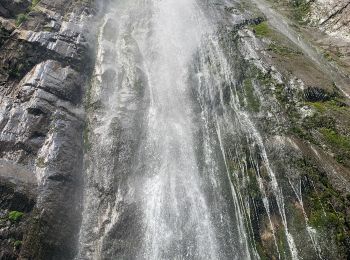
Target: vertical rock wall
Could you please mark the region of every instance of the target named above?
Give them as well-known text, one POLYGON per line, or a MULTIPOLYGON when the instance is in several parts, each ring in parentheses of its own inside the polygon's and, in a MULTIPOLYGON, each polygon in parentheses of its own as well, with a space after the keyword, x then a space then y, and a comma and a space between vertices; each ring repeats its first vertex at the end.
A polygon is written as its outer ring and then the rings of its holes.
POLYGON ((79 206, 82 178, 84 112, 82 108, 82 99, 91 67, 89 49, 87 24, 94 14, 91 1, 57 0, 53 1, 49 0, 34 1, 24 0, 0 0, 0 193, 7 196, 8 200, 0 203, 2 225, 8 230, 25 225, 14 239, 12 233, 0 234, 0 244, 8 249, 0 257, 33 259, 69 259, 73 257, 80 216, 79 206), (14 222, 7 220, 11 211, 24 212, 24 217, 14 222), (10 202, 19 194, 18 187, 24 187, 20 189, 23 207, 18 209, 10 202))

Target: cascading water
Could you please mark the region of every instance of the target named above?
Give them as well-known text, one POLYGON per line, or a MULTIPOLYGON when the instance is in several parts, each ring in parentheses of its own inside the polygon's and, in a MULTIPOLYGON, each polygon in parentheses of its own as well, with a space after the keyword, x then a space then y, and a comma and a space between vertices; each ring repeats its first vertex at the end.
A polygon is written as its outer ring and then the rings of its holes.
POLYGON ((98 39, 98 49, 95 72, 89 96, 89 119, 86 164, 87 177, 85 190, 83 220, 80 236, 80 245, 77 259, 259 259, 251 217, 251 208, 257 208, 257 200, 249 199, 241 188, 256 181, 261 197, 261 211, 265 211, 276 255, 298 260, 298 253, 293 237, 288 228, 283 195, 267 155, 263 139, 247 112, 240 104, 247 101, 247 97, 239 97, 241 75, 229 62, 228 52, 233 55, 238 49, 226 50, 222 35, 236 18, 231 16, 226 19, 213 7, 221 5, 213 1, 179 0, 130 0, 114 2, 103 19, 98 39), (284 249, 278 244, 271 210, 272 206, 279 217, 286 243, 284 249), (266 178, 270 184, 270 190, 266 188, 266 178))

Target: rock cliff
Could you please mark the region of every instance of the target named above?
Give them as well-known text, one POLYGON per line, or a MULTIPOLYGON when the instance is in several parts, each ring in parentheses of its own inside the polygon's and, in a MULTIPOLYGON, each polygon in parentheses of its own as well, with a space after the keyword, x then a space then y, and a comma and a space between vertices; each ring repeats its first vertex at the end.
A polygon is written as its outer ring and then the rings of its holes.
POLYGON ((56 1, 0 0, 0 7, 0 197, 1 228, 0 233, 1 259, 70 259, 74 253, 75 244, 80 216, 79 208, 83 147, 84 112, 81 106, 91 62, 89 52, 90 48, 87 38, 87 25, 94 12, 89 1, 60 0, 56 1), (10 219, 11 213, 22 215, 15 221, 10 219))

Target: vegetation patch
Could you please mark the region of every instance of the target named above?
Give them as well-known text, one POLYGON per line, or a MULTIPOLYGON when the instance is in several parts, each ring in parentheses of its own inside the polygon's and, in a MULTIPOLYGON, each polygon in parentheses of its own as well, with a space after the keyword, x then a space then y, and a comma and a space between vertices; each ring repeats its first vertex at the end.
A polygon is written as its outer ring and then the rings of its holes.
POLYGON ((83 132, 83 136, 84 150, 87 151, 91 150, 92 146, 91 142, 90 144, 89 136, 90 130, 89 131, 89 126, 87 123, 86 126, 84 128, 83 132))
POLYGON ((244 86, 246 95, 246 99, 248 104, 248 109, 254 112, 259 112, 260 108, 260 102, 258 98, 254 95, 254 89, 253 84, 251 80, 245 80, 244 82, 244 86))
POLYGON ((335 146, 342 149, 350 149, 350 138, 347 137, 339 134, 334 131, 334 130, 326 128, 322 128, 321 131, 321 132, 327 141, 334 146, 335 146))
POLYGON ((309 21, 305 18, 307 18, 307 16, 310 12, 311 6, 311 2, 313 1, 301 0, 294 0, 290 2, 293 8, 293 15, 296 20, 297 21, 301 24, 305 24, 309 21))
POLYGON ((259 240, 256 244, 256 248, 261 260, 269 260, 270 258, 269 259, 268 253, 264 246, 262 245, 260 241, 259 240))
POLYGON ((31 5, 25 12, 18 15, 17 15, 15 24, 16 24, 17 28, 18 27, 24 22, 28 19, 28 15, 36 6, 41 0, 32 0, 32 4, 31 5))
POLYGON ((315 115, 305 118, 305 119, 302 124, 302 126, 306 129, 324 128, 335 129, 335 122, 334 118, 318 113, 313 114, 315 115))
POLYGON ((46 167, 45 158, 41 157, 40 157, 38 158, 37 158, 36 162, 36 166, 39 168, 44 168, 46 167))
POLYGON ((324 102, 312 102, 306 103, 309 105, 313 107, 319 111, 317 112, 323 113, 329 111, 327 110, 340 111, 345 111, 347 110, 347 106, 342 102, 338 100, 335 99, 324 102))
POLYGON ((323 241, 330 247, 335 243, 339 247, 343 249, 338 252, 346 254, 346 248, 349 248, 348 244, 350 240, 349 225, 350 224, 345 217, 346 211, 349 204, 345 196, 343 196, 332 187, 325 172, 319 170, 315 164, 309 159, 304 158, 296 161, 295 164, 304 174, 300 178, 304 179, 303 184, 305 209, 307 212, 309 219, 309 224, 316 229, 322 234, 327 234, 327 240, 323 241))
POLYGON ((32 8, 33 8, 42 0, 32 0, 32 8))
MULTIPOLYGON (((332 91, 326 91, 314 94, 317 96, 322 96, 321 100, 313 98, 318 101, 305 101, 305 96, 302 91, 291 91, 287 86, 273 84, 275 88, 274 93, 276 98, 284 110, 289 119, 290 125, 288 131, 293 135, 319 146, 322 145, 328 148, 336 161, 348 167, 350 163, 350 138, 348 135, 350 128, 348 122, 350 122, 350 110, 348 105, 343 101, 341 96, 336 90, 332 91), (307 107, 313 111, 309 114, 303 114, 299 108, 301 107, 307 107)), ((260 79, 268 83, 268 77, 266 76, 260 79)))
POLYGON ((349 107, 336 96, 329 100, 322 102, 306 102, 306 104, 314 108, 316 111, 314 115, 304 119, 302 123, 302 127, 309 132, 313 130, 318 132, 320 136, 320 142, 326 145, 334 155, 334 158, 340 163, 348 166, 350 158, 350 137, 342 133, 349 133, 350 128, 347 124, 350 120, 350 114, 349 107))
POLYGON ((16 240, 13 245, 15 249, 17 249, 21 247, 22 243, 22 241, 18 240, 16 240))
POLYGON ((256 35, 260 37, 266 37, 270 35, 271 34, 271 30, 266 21, 265 21, 256 25, 252 25, 251 27, 256 35))
POLYGON ((27 20, 28 17, 27 14, 22 13, 22 14, 17 15, 16 21, 15 23, 18 28, 23 22, 27 20))
POLYGON ((302 55, 302 52, 294 50, 295 49, 290 48, 279 43, 273 42, 268 46, 268 50, 273 52, 281 56, 287 56, 302 55))
MULTIPOLYGON (((306 143, 310 142, 331 153, 338 162, 345 165, 349 163, 350 153, 350 143, 349 130, 350 114, 349 107, 338 92, 332 88, 332 81, 328 79, 320 72, 310 69, 314 66, 308 62, 298 61, 303 59, 302 54, 294 45, 289 45, 287 41, 280 40, 266 22, 251 26, 257 36, 270 38, 271 42, 268 46, 269 53, 281 67, 287 68, 287 72, 298 70, 300 80, 307 86, 312 86, 312 92, 306 100, 304 90, 297 84, 279 84, 275 81, 270 73, 263 73, 259 71, 247 70, 243 83, 245 98, 250 107, 253 100, 248 100, 252 93, 252 78, 256 77, 258 85, 269 87, 279 104, 282 116, 286 116, 288 124, 285 130, 291 134, 300 138, 306 143), (284 66, 289 63, 288 67, 284 66)), ((306 158, 310 155, 306 156, 295 165, 300 170, 301 188, 305 210, 308 216, 308 223, 317 230, 318 239, 323 240, 322 249, 331 248, 324 255, 334 256, 328 259, 346 259, 346 255, 350 255, 350 230, 350 219, 347 215, 350 204, 350 195, 342 194, 331 184, 327 175, 319 164, 306 158)), ((303 0, 296 0, 292 2, 295 17, 301 23, 305 23, 310 9, 310 3, 303 0)), ((276 235, 278 246, 280 252, 289 252, 283 229, 276 229, 276 235)), ((301 232, 305 229, 304 225, 298 226, 305 216, 293 207, 292 227, 301 232)), ((258 238, 256 242, 258 252, 262 259, 269 257, 265 246, 258 238)), ((244 188, 251 190, 251 197, 258 200, 260 195, 256 182, 251 182, 249 186, 244 188)), ((253 177, 252 172, 248 171, 249 180, 253 177)), ((286 254, 281 257, 290 258, 286 254)))
POLYGON ((14 222, 18 222, 23 218, 24 214, 23 212, 15 211, 11 211, 8 216, 8 218, 11 222, 16 223, 14 222))
POLYGON ((335 131, 335 130, 327 128, 321 128, 320 131, 328 145, 330 145, 335 154, 335 159, 340 163, 345 163, 350 157, 350 138, 346 136, 340 134, 335 131))

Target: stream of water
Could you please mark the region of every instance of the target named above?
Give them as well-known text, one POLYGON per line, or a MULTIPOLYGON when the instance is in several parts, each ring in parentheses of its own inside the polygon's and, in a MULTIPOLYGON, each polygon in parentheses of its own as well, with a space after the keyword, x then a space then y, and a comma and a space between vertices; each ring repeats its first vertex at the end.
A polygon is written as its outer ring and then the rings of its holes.
MULTIPOLYGON (((288 254, 291 259, 299 259, 294 239, 288 229, 283 194, 267 156, 262 138, 247 112, 241 108, 236 91, 238 77, 230 65, 220 43, 219 25, 229 24, 217 7, 225 5, 219 1, 171 0, 125 0, 112 3, 102 22, 98 38, 98 49, 94 77, 89 96, 89 145, 86 160, 86 182, 83 218, 78 259, 259 259, 256 249, 251 222, 248 218, 251 201, 244 197, 234 179, 239 177, 239 172, 246 172, 249 166, 255 169, 256 179, 262 195, 263 209, 271 226, 272 244, 278 254, 288 254), (285 233, 287 253, 281 252, 276 240, 270 212, 271 206, 264 187, 258 164, 263 164, 271 184, 271 193, 285 233), (237 162, 236 173, 232 173, 232 161, 237 162), (227 145, 236 142, 232 150, 227 145)), ((230 16, 232 20, 241 18, 230 16)))

